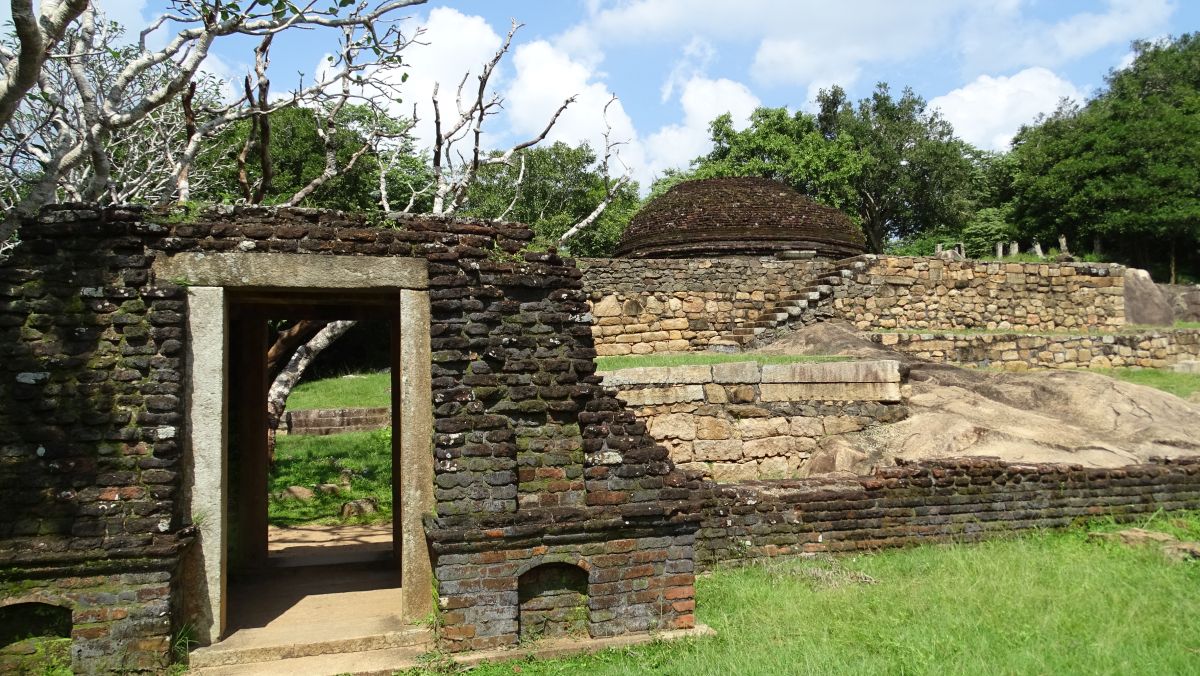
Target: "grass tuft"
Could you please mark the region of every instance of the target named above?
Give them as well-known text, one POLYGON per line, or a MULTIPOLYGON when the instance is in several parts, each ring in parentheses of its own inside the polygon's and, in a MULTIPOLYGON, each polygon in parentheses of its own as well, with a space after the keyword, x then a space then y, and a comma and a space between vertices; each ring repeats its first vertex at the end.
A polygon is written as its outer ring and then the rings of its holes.
POLYGON ((342 503, 359 498, 375 498, 379 507, 378 513, 352 518, 351 523, 373 523, 390 521, 392 516, 392 494, 391 429, 323 436, 303 435, 278 436, 276 444, 276 462, 269 479, 270 493, 268 511, 268 523, 278 526, 293 526, 312 523, 335 524, 348 522, 339 516, 342 503), (311 489, 320 484, 340 484, 345 476, 351 485, 336 495, 317 494, 312 500, 280 499, 276 495, 290 486, 303 486, 311 489))

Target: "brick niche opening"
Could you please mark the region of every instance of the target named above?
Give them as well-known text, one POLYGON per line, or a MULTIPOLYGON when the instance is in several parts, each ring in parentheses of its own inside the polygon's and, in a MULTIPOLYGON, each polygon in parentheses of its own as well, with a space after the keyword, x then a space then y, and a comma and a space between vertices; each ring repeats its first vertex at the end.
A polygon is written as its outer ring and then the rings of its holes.
POLYGON ((568 563, 547 563, 534 567, 520 576, 518 582, 519 612, 519 634, 523 641, 541 637, 566 635, 579 636, 588 636, 588 572, 579 567, 568 563))

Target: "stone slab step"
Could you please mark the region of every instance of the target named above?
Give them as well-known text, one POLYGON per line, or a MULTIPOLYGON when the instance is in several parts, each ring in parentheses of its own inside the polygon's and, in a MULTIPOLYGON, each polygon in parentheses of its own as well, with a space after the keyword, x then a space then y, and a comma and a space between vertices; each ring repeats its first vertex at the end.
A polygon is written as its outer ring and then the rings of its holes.
POLYGON ((228 641, 197 649, 190 654, 189 664, 194 668, 204 668, 250 664, 308 657, 370 652, 403 648, 419 647, 423 650, 433 644, 433 632, 424 626, 368 635, 326 640, 304 640, 298 635, 296 643, 262 644, 238 644, 230 645, 228 641))
POLYGON ((192 666, 187 673, 199 676, 333 676, 351 673, 355 676, 389 676, 397 671, 414 668, 419 665, 419 657, 432 646, 410 646, 374 650, 306 656, 230 665, 205 667, 192 666))

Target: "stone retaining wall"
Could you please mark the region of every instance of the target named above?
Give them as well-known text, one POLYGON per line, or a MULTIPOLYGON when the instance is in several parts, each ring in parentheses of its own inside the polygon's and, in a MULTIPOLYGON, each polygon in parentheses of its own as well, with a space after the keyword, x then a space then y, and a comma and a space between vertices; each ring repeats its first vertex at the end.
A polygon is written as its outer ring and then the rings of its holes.
POLYGON ((860 551, 952 540, 977 540, 1025 529, 1064 527, 1085 519, 1108 515, 1127 518, 1152 512, 1200 508, 1200 459, 1184 459, 1111 469, 1084 468, 1077 465, 1031 465, 1003 463, 996 459, 976 458, 941 461, 882 469, 870 476, 751 482, 734 485, 708 484, 705 517, 696 546, 696 562, 702 569, 723 562, 802 553, 860 551))
POLYGON ((904 418, 907 409, 899 404, 901 375, 898 361, 875 361, 762 365, 750 361, 710 365, 627 369, 604 373, 605 385, 618 388, 620 398, 628 403, 638 418, 646 422, 650 435, 669 450, 671 459, 681 468, 721 482, 806 476, 820 463, 813 459, 822 438, 904 418))
POLYGON ((392 423, 391 407, 368 408, 323 409, 285 412, 282 428, 289 434, 314 435, 327 435, 358 431, 367 431, 389 427, 392 423))
POLYGON ((581 259, 579 263, 595 320, 592 330, 598 355, 645 354, 655 352, 700 351, 726 343, 735 331, 780 314, 784 300, 798 295, 813 299, 825 314, 844 319, 865 330, 882 329, 950 330, 967 328, 1008 329, 1025 331, 1110 330, 1125 324, 1124 268, 1120 265, 1080 263, 1013 263, 892 256, 865 256, 866 267, 845 278, 835 276, 836 286, 821 287, 836 265, 828 261, 782 261, 766 258, 728 258, 700 260, 650 259, 581 259))
POLYGON ((698 350, 704 351, 713 339, 755 320, 765 309, 785 295, 798 292, 831 264, 819 261, 783 261, 770 258, 732 257, 715 259, 581 259, 576 261, 583 272, 583 284, 590 300, 595 321, 592 331, 598 356, 698 350))
POLYGON ((1049 331, 1067 329, 1093 330, 1117 328, 1125 323, 1123 266, 1085 263, 1010 263, 967 260, 948 262, 933 258, 878 256, 866 270, 856 275, 850 284, 834 290, 833 312, 862 329, 943 329, 976 328, 1049 331))
POLYGON ((1082 335, 976 334, 928 333, 875 333, 870 336, 874 342, 929 361, 1020 370, 1031 368, 1100 368, 1136 366, 1148 368, 1158 368, 1200 356, 1200 329, 1184 330, 1180 329, 1130 334, 1082 335))

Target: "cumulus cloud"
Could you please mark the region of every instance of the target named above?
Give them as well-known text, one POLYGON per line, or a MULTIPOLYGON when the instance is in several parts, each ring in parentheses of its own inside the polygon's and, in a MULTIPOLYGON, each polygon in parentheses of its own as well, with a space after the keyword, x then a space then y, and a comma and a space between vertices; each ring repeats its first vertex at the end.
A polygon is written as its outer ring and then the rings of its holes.
MULTIPOLYGON (((462 13, 452 8, 441 7, 431 10, 427 18, 414 18, 406 22, 406 29, 412 30, 421 25, 424 30, 419 44, 412 44, 403 53, 405 68, 379 72, 374 76, 399 89, 402 99, 393 103, 393 113, 407 117, 412 115, 415 107, 419 122, 414 132, 419 147, 429 147, 434 135, 434 119, 432 98, 435 82, 439 85, 439 107, 444 125, 449 120, 458 118, 456 98, 458 85, 467 76, 463 92, 463 105, 468 107, 473 99, 478 75, 482 67, 502 44, 503 37, 481 17, 462 13), (408 79, 400 82, 405 73, 408 79)), ((503 62, 492 75, 491 84, 493 88, 502 87, 506 77, 503 62)))
MULTIPOLYGON (((519 46, 513 56, 514 77, 511 84, 505 91, 508 143, 519 142, 539 135, 553 114, 567 98, 574 96, 575 100, 561 116, 547 136, 547 142, 561 141, 573 145, 586 141, 599 154, 603 152, 605 124, 604 109, 613 94, 586 63, 574 59, 548 42, 541 40, 519 46)), ((619 100, 608 107, 607 120, 612 128, 611 140, 626 142, 621 152, 623 162, 629 164, 642 162, 640 146, 636 142, 636 132, 632 121, 619 100)), ((615 174, 621 173, 621 167, 612 167, 615 174)))
POLYGON ((1046 68, 1032 67, 1007 77, 980 76, 968 84, 931 100, 930 107, 939 108, 961 138, 981 148, 993 150, 1006 150, 1013 136, 1022 124, 1032 122, 1039 114, 1052 112, 1063 97, 1081 100, 1084 94, 1074 85, 1046 68))
POLYGON ((717 116, 728 113, 732 116, 736 128, 744 128, 750 115, 762 102, 744 84, 726 79, 711 79, 695 75, 684 85, 679 99, 684 116, 681 122, 664 126, 649 136, 645 142, 646 164, 639 173, 643 186, 648 186, 651 178, 668 168, 685 167, 691 160, 707 151, 710 145, 708 125, 717 116))

